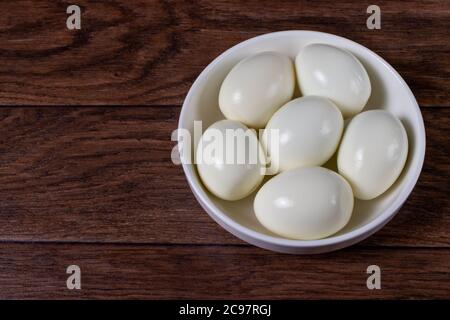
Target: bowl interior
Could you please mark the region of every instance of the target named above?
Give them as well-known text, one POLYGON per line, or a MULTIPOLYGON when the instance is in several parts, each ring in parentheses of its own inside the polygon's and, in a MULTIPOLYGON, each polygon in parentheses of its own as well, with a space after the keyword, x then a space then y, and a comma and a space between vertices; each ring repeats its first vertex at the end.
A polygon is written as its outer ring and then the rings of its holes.
MULTIPOLYGON (((194 84, 185 100, 178 127, 188 129, 194 138, 193 127, 195 120, 201 120, 203 130, 216 121, 224 118, 218 106, 218 94, 222 81, 233 66, 243 58, 261 51, 275 51, 285 54, 293 59, 305 45, 312 43, 327 43, 347 50, 354 54, 362 63, 368 72, 372 86, 372 94, 364 110, 375 109, 385 109, 397 116, 402 122, 406 129, 409 141, 409 153, 406 165, 400 177, 392 187, 380 197, 370 201, 362 201, 356 200, 355 206, 351 220, 345 228, 328 239, 351 232, 365 225, 394 206, 396 200, 401 194, 406 192, 405 199, 414 185, 422 165, 425 145, 423 122, 417 103, 407 85, 402 79, 385 61, 368 49, 354 42, 347 39, 328 34, 308 31, 290 31, 270 34, 254 38, 244 42, 228 50, 216 59, 203 71, 194 84)), ((246 228, 276 238, 282 238, 267 230, 257 221, 253 209, 253 200, 256 192, 243 200, 232 202, 222 200, 212 195, 205 189, 200 181, 194 165, 186 164, 184 168, 186 173, 190 178, 191 187, 199 199, 206 198, 209 206, 213 206, 224 215, 246 228)), ((332 169, 336 169, 336 155, 325 166, 332 169)), ((199 139, 198 135, 194 140, 194 149, 199 139)), ((392 209, 391 214, 396 214, 392 209)))

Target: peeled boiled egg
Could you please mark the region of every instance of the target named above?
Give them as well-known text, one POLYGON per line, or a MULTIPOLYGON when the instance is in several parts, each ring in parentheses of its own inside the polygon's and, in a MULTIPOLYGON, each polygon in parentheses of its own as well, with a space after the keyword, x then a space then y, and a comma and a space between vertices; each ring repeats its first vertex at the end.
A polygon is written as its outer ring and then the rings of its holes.
POLYGON ((341 113, 337 107, 328 99, 316 96, 307 96, 292 100, 279 109, 272 117, 268 123, 262 137, 262 143, 270 158, 271 164, 270 169, 270 173, 275 173, 280 171, 284 171, 303 166, 320 166, 330 159, 336 150, 342 134, 343 128, 343 118, 341 113))
POLYGON ((291 59, 279 53, 273 52, 263 52, 248 57, 241 61, 231 70, 222 83, 219 94, 219 105, 222 112, 227 119, 239 121, 252 128, 263 128, 275 111, 292 98, 294 92, 295 82, 295 72, 293 63, 291 59))
POLYGON ((341 145, 338 152, 338 158, 337 160, 339 173, 347 179, 352 186, 355 197, 359 199, 366 200, 372 199, 384 193, 398 178, 406 162, 408 151, 408 141, 406 131, 400 120, 387 111, 381 110, 370 110, 362 113, 354 117, 350 122, 344 134, 341 145))
POLYGON ((263 179, 265 172, 265 155, 254 131, 249 129, 244 125, 236 121, 230 120, 222 120, 213 124, 205 130, 198 144, 196 154, 196 159, 197 167, 201 180, 208 190, 219 198, 227 200, 238 200, 243 198, 250 194, 259 186, 263 179))
POLYGON ((274 177, 261 187, 256 196, 254 203, 254 208, 258 221, 269 230, 279 235, 289 238, 307 240, 324 238, 335 233, 344 227, 350 219, 352 213, 354 201, 351 187, 344 178, 332 171, 321 167, 304 167, 283 172, 274 177))
POLYGON ((339 108, 345 118, 352 116, 358 113, 363 109, 369 98, 371 93, 371 84, 367 73, 363 66, 356 57, 349 52, 333 46, 324 44, 311 44, 303 48, 296 58, 295 63, 301 92, 305 95, 316 95, 328 98, 334 102, 339 108))

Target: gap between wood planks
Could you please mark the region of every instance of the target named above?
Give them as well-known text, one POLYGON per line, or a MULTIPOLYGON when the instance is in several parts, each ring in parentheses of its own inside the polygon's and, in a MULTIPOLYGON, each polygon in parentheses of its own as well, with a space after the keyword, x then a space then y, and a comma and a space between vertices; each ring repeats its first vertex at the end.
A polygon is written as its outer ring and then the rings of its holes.
MULTIPOLYGON (((144 242, 104 241, 106 242, 99 241, 79 240, 81 241, 67 240, 39 240, 35 241, 25 240, 0 240, 0 245, 16 244, 21 245, 84 245, 107 246, 119 246, 142 247, 235 247, 250 248, 252 247, 267 251, 268 250, 245 243, 226 243, 222 244, 218 243, 180 243, 158 242, 144 242)), ((450 245, 397 245, 371 244, 358 243, 336 251, 343 251, 349 248, 369 250, 378 249, 390 249, 395 250, 400 249, 405 250, 409 249, 416 250, 414 249, 430 250, 441 249, 446 250, 450 249, 450 245)))
MULTIPOLYGON (((88 104, 80 104, 82 105, 73 104, 61 105, 63 104, 32 105, 27 104, 25 105, 16 105, 0 104, 0 108, 98 108, 157 108, 181 108, 183 105, 179 105, 173 104, 175 105, 156 104, 140 105, 136 105, 130 104, 124 105, 116 104, 118 105, 102 104, 97 105, 95 104, 90 105, 88 104)), ((428 109, 437 108, 437 109, 450 108, 450 104, 448 105, 422 105, 418 106, 422 109, 424 108, 428 109)))

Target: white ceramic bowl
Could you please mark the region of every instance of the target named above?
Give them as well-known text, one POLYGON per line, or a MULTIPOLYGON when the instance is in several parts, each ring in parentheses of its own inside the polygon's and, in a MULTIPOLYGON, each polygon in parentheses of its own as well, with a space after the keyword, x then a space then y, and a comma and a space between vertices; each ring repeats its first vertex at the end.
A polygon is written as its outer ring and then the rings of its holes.
MULTIPOLYGON (((183 163, 183 168, 192 191, 203 208, 221 226, 239 238, 256 246, 275 251, 289 253, 323 253, 347 247, 366 238, 384 226, 396 214, 415 186, 423 165, 425 150, 425 129, 420 109, 411 91, 403 79, 387 62, 370 50, 350 40, 330 34, 310 31, 284 31, 259 36, 243 42, 224 52, 206 67, 193 84, 184 102, 179 119, 179 128, 188 129, 193 136, 193 120, 203 120, 203 130, 216 121, 224 118, 218 106, 218 94, 221 83, 232 67, 243 58, 261 51, 277 51, 289 56, 293 59, 304 46, 311 43, 325 43, 349 50, 363 63, 369 75, 372 86, 372 95, 363 111, 376 108, 389 110, 401 120, 407 130, 410 148, 407 163, 399 179, 385 194, 371 201, 356 201, 352 217, 347 226, 336 234, 325 239, 306 241, 287 239, 274 234, 267 230, 256 220, 253 208, 254 194, 240 201, 230 202, 216 198, 206 190, 199 179, 195 165, 183 163)), ((333 160, 327 166, 334 166, 333 160)))

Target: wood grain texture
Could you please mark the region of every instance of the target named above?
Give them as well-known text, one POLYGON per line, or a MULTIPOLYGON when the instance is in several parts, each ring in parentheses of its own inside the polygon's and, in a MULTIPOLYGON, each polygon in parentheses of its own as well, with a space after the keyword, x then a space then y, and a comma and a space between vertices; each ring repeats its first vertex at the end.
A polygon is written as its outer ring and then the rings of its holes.
POLYGON ((326 298, 330 299, 395 298, 407 299, 414 298, 450 298, 450 252, 437 249, 415 250, 377 248, 361 250, 357 248, 323 255, 299 256, 271 253, 254 247, 228 246, 165 246, 32 244, 0 244, 0 298, 64 298, 193 299, 301 299, 326 298), (381 290, 368 290, 366 286, 367 266, 375 263, 382 269, 381 290), (66 290, 66 268, 74 263, 81 268, 81 290, 66 290))
POLYGON ((65 26, 67 15, 65 11, 70 1, 40 0, 0 1, 0 100, 2 104, 57 105, 99 104, 122 105, 134 104, 149 105, 179 105, 193 81, 205 66, 226 49, 246 39, 272 31, 299 29, 323 31, 347 37, 364 45, 378 53, 394 66, 409 84, 422 106, 450 106, 450 66, 450 2, 446 0, 418 1, 377 1, 382 11, 382 30, 367 30, 366 25, 368 3, 348 0, 336 2, 323 0, 315 1, 292 0, 275 2, 266 0, 234 1, 219 0, 163 1, 118 0, 114 1, 76 1, 82 8, 82 31, 68 31, 65 26))
POLYGON ((82 31, 66 30, 66 8, 72 1, 0 1, 0 298, 188 298, 262 299, 365 298, 450 298, 450 205, 448 195, 450 176, 450 2, 446 0, 376 1, 382 11, 382 30, 366 29, 367 3, 349 0, 340 1, 198 0, 181 1, 149 0, 76 1, 82 8, 82 31), (191 84, 205 66, 226 49, 246 39, 269 32, 294 29, 317 30, 344 36, 370 48, 388 61, 407 81, 421 106, 427 133, 427 149, 424 167, 416 188, 395 218, 383 229, 362 243, 334 253, 312 256, 294 256, 278 254, 250 246, 229 234, 213 222, 197 203, 190 191, 181 168, 172 164, 170 156, 174 143, 169 139, 177 124, 181 104, 191 84), (82 291, 66 290, 66 266, 77 263, 82 269, 82 291), (375 263, 382 268, 382 291, 369 291, 366 287, 366 267, 375 263))
MULTIPOLYGON (((176 129, 179 107, 82 107, 0 108, 0 214, 2 221, 0 225, 0 239, 19 241, 89 241, 102 242, 231 244, 242 243, 215 224, 197 203, 188 186, 181 168, 171 162, 170 156, 174 143, 170 141, 171 131, 176 129)), ((428 134, 426 162, 418 184, 407 202, 393 221, 376 235, 364 243, 370 245, 400 246, 438 246, 450 248, 450 206, 447 194, 449 187, 449 145, 450 108, 424 108, 423 113, 428 134)))

